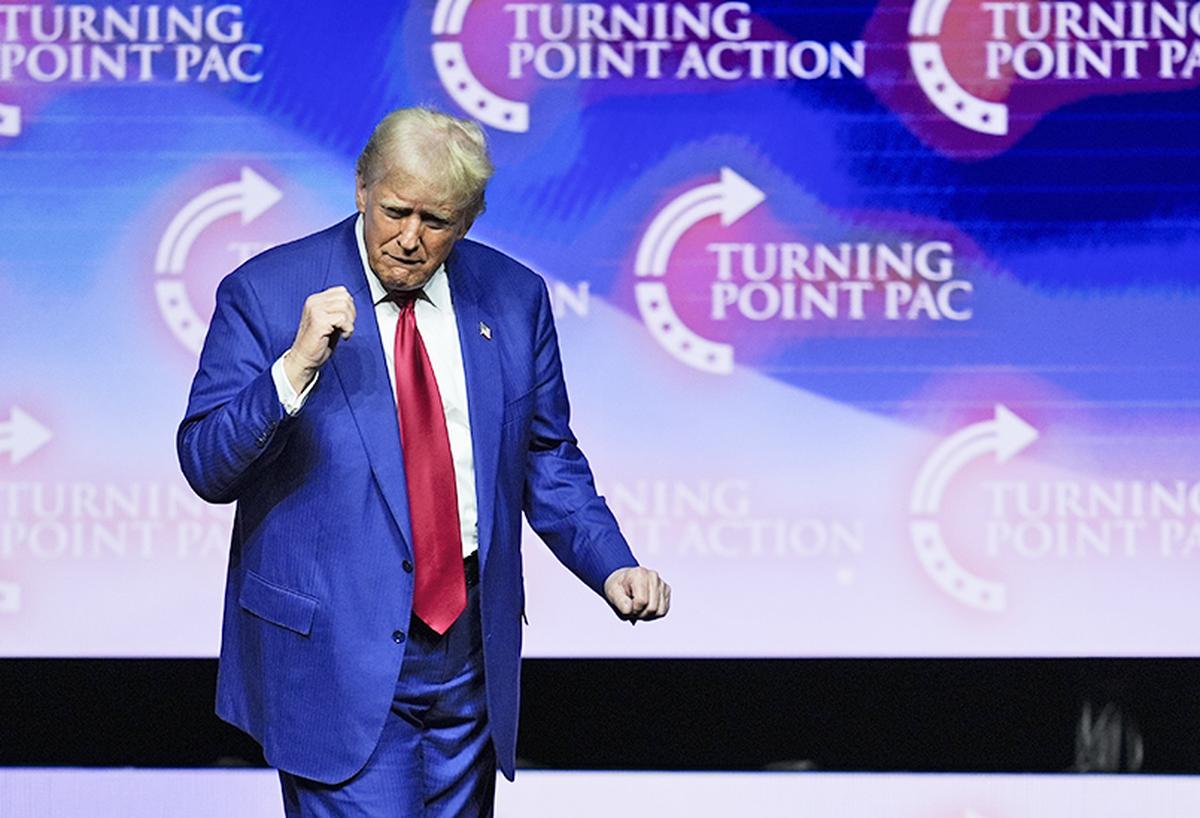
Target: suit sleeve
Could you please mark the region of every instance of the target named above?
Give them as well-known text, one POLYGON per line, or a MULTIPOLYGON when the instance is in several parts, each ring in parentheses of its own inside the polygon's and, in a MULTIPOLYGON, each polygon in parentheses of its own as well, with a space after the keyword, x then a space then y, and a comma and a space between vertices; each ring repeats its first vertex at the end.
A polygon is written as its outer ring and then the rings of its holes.
POLYGON ((597 495, 590 467, 569 426, 569 406, 549 297, 543 285, 540 297, 534 353, 536 383, 524 497, 524 511, 531 527, 544 541, 560 561, 596 592, 602 594, 604 581, 614 570, 638 564, 603 497, 597 495))
POLYGON ((256 470, 273 460, 283 444, 281 429, 290 420, 280 401, 270 369, 276 356, 270 348, 265 318, 255 293, 245 278, 235 273, 223 280, 217 291, 215 312, 202 351, 198 371, 193 382, 186 413, 177 434, 177 448, 182 470, 193 490, 206 501, 221 503, 235 501, 256 470))

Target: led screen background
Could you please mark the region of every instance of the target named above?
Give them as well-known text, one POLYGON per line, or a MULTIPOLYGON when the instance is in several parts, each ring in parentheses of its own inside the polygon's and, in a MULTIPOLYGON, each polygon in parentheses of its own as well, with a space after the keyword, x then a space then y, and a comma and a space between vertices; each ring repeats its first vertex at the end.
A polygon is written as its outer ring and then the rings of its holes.
POLYGON ((473 236, 522 260, 551 282, 577 434, 640 559, 663 572, 677 591, 669 620, 630 630, 527 538, 528 656, 958 656, 1195 655, 1193 574, 1200 551, 1199 291, 1200 227, 1200 14, 1197 4, 1149 4, 1148 18, 1104 25, 1122 3, 1084 4, 1081 20, 1038 27, 1037 5, 968 2, 567 4, 445 0, 439 3, 187 4, 4 4, 0 13, 0 525, 0 654, 11 656, 215 656, 231 511, 195 500, 178 474, 173 442, 218 280, 250 254, 331 224, 353 211, 353 162, 373 123, 394 106, 423 103, 484 120, 498 170, 473 236))

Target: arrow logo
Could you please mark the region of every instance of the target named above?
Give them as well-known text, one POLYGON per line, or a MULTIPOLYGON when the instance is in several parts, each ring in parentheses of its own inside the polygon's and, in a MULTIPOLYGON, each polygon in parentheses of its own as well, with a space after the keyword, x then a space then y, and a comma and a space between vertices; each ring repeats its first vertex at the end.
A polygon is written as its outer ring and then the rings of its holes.
POLYGON ((159 243, 155 263, 155 272, 178 274, 183 271, 190 248, 198 236, 211 224, 228 215, 240 213, 242 225, 249 224, 282 199, 282 193, 249 167, 242 167, 240 181, 218 185, 193 198, 174 217, 159 243))
MULTIPOLYGON (((908 48, 911 65, 919 86, 935 107, 951 120, 963 127, 982 134, 1001 136, 1008 133, 1008 106, 982 99, 966 91, 951 75, 943 57, 941 46, 934 42, 909 42, 908 48)), ((909 25, 910 38, 940 36, 945 14, 952 0, 916 0, 910 12, 909 25)))
POLYGON ((191 305, 183 281, 177 277, 183 273, 191 247, 202 232, 215 222, 229 215, 240 214, 242 226, 251 223, 282 199, 282 192, 248 167, 242 167, 239 181, 218 185, 193 198, 174 216, 160 240, 155 257, 155 273, 165 277, 156 283, 156 294, 160 310, 173 333, 187 348, 198 354, 202 346, 207 326, 191 305))
POLYGON ((666 272, 667 263, 676 243, 688 229, 704 219, 714 215, 720 215, 721 226, 728 227, 765 200, 765 194, 730 168, 722 167, 719 181, 697 187, 681 195, 670 203, 653 219, 639 246, 635 268, 637 276, 663 276, 666 272))
POLYGON ((18 464, 44 445, 53 437, 51 431, 15 405, 11 410, 9 422, 0 423, 0 454, 7 454, 13 466, 18 464))
POLYGON ((0 104, 0 136, 11 137, 17 137, 21 132, 22 126, 21 109, 17 106, 4 104, 0 104))
MULTIPOLYGON (((494 128, 511 132, 522 133, 529 130, 530 113, 528 104, 499 96, 484 85, 469 67, 462 43, 455 41, 434 42, 431 48, 435 69, 443 86, 452 99, 469 115, 494 128)), ((464 20, 472 0, 437 0, 431 26, 432 34, 439 36, 461 36, 464 20)))
MULTIPOLYGON (((765 200, 765 194, 730 168, 722 167, 718 182, 701 185, 678 196, 657 214, 645 232, 637 250, 634 273, 639 277, 653 279, 665 276, 671 254, 678 240, 690 229, 704 219, 717 215, 723 227, 730 226, 765 200)), ((671 305, 666 285, 660 281, 642 281, 635 286, 635 295, 643 320, 656 340, 675 357, 695 368, 718 374, 727 374, 733 370, 733 349, 731 345, 712 341, 696 334, 681 321, 671 305)))
POLYGON ((1001 404, 996 404, 992 420, 976 423, 962 429, 941 443, 923 465, 912 494, 910 508, 913 513, 933 514, 938 511, 946 488, 951 478, 972 460, 993 452, 998 463, 1006 462, 1038 438, 1038 431, 1001 404))
POLYGON ((919 559, 924 569, 941 589, 965 605, 988 612, 1002 612, 1006 606, 1006 589, 1002 584, 973 575, 958 563, 947 548, 939 525, 933 517, 939 512, 946 489, 955 475, 976 458, 993 454, 997 463, 1005 463, 1038 439, 1038 431, 1006 407, 996 403, 993 419, 973 424, 960 430, 941 443, 923 464, 910 497, 910 512, 923 518, 910 521, 910 533, 919 559))

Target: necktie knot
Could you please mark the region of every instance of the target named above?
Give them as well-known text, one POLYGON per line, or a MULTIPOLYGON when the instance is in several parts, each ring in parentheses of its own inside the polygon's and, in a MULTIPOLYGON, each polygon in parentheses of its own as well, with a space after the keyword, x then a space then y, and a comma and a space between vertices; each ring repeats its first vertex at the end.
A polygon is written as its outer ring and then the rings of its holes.
POLYGON ((402 313, 413 310, 416 301, 427 298, 422 289, 416 289, 412 290, 392 290, 387 293, 381 301, 396 303, 402 313))

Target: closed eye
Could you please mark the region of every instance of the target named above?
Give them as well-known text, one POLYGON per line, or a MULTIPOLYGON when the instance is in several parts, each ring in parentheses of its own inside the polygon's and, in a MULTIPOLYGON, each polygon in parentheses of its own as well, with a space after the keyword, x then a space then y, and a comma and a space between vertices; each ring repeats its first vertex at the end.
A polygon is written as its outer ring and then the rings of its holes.
MULTIPOLYGON (((441 230, 452 228, 455 222, 454 217, 421 209, 419 215, 422 223, 434 229, 441 230)), ((407 218, 418 211, 410 207, 402 207, 386 205, 380 205, 381 209, 388 218, 398 220, 407 218)))

